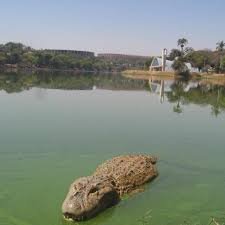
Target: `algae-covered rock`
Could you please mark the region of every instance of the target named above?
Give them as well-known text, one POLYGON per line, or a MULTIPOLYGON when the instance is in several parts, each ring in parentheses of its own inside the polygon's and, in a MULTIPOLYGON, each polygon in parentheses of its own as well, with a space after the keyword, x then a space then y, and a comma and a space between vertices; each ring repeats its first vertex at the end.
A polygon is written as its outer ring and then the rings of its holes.
POLYGON ((105 162, 98 167, 92 176, 84 177, 78 179, 70 186, 69 191, 62 205, 62 212, 65 218, 77 221, 85 220, 93 217, 102 211, 118 203, 124 194, 130 193, 142 185, 154 179, 158 174, 155 164, 157 160, 157 158, 146 155, 128 155, 124 156, 119 156, 105 162))

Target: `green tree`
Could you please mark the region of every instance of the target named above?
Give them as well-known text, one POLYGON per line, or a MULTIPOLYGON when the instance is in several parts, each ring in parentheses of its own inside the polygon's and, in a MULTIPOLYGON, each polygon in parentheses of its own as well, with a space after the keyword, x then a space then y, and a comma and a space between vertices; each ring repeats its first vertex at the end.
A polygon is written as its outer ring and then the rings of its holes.
POLYGON ((7 59, 7 58, 4 52, 0 52, 0 65, 2 65, 6 63, 7 59))
POLYGON ((188 40, 184 38, 180 38, 182 39, 178 39, 177 44, 177 45, 181 47, 181 51, 184 52, 184 47, 188 44, 188 40))
POLYGON ((7 63, 10 64, 17 64, 21 62, 22 60, 22 55, 20 53, 16 52, 9 52, 11 53, 7 53, 7 63))
POLYGON ((195 51, 190 53, 185 56, 185 60, 189 62, 195 67, 199 69, 199 71, 208 66, 209 67, 211 66, 212 62, 212 52, 208 51, 195 51))
POLYGON ((220 70, 224 72, 225 70, 225 55, 222 59, 221 57, 220 70))
POLYGON ((151 66, 152 60, 154 58, 150 57, 152 58, 149 58, 149 60, 145 61, 144 66, 145 70, 149 70, 150 64, 151 66))
POLYGON ((9 42, 4 45, 4 50, 8 52, 21 53, 25 52, 26 50, 26 46, 25 46, 21 43, 20 43, 9 42))
POLYGON ((42 52, 38 52, 37 55, 37 65, 41 67, 44 67, 49 66, 53 56, 52 54, 42 52))
POLYGON ((178 57, 181 57, 182 56, 182 52, 178 49, 172 49, 169 55, 169 59, 172 60, 173 60, 178 57))
POLYGON ((186 47, 184 50, 184 54, 187 55, 193 53, 195 50, 191 47, 186 47))
POLYGON ((225 46, 225 42, 224 41, 220 41, 217 43, 217 47, 216 48, 219 53, 219 55, 220 61, 218 66, 219 70, 219 72, 222 72, 223 69, 221 68, 223 67, 222 64, 223 54, 225 46))
POLYGON ((179 59, 174 60, 173 65, 172 63, 172 68, 174 69, 177 74, 182 74, 188 72, 188 69, 185 63, 184 62, 183 58, 181 57, 177 58, 179 59))
POLYGON ((38 61, 38 57, 34 54, 36 53, 31 52, 27 52, 23 54, 22 59, 23 64, 29 66, 33 66, 37 64, 38 61))
POLYGON ((224 41, 221 41, 217 42, 216 46, 217 44, 216 50, 220 52, 223 52, 225 47, 225 42, 224 41))
POLYGON ((13 64, 18 64, 22 62, 22 55, 26 52, 30 51, 32 49, 29 47, 27 47, 20 43, 17 43, 9 42, 4 45, 1 45, 0 48, 1 52, 3 52, 6 56, 6 62, 4 63, 13 64))

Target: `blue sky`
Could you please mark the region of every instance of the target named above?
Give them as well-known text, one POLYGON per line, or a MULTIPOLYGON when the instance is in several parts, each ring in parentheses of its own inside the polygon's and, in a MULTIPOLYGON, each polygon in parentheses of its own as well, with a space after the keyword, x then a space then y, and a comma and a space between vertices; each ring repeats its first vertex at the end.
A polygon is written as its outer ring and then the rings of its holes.
POLYGON ((197 49, 202 49, 207 48, 214 49, 216 44, 220 40, 225 40, 225 0, 0 0, 0 43, 4 43, 10 41, 20 42, 38 49, 45 48, 89 50, 97 53, 106 52, 145 55, 153 55, 160 54, 162 46, 170 49, 176 46, 176 42, 179 37, 186 37, 189 41, 191 46, 197 49))

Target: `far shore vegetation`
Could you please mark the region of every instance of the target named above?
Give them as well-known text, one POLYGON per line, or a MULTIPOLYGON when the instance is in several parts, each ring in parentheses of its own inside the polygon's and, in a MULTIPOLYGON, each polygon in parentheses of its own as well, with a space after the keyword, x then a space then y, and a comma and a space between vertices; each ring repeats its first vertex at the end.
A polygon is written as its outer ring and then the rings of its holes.
POLYGON ((37 50, 30 47, 26 46, 21 43, 9 42, 5 44, 0 44, 0 69, 28 69, 35 70, 39 69, 46 70, 44 69, 53 70, 69 70, 83 72, 97 72, 101 71, 108 72, 119 72, 128 69, 143 69, 148 68, 150 62, 148 57, 130 56, 115 54, 113 58, 110 56, 93 56, 88 55, 80 56, 75 56, 66 50, 65 53, 62 50, 61 52, 45 50, 37 50))
MULTIPOLYGON (((177 45, 179 48, 172 49, 166 59, 173 61, 172 68, 174 69, 174 73, 170 72, 157 72, 159 71, 154 72, 146 70, 130 70, 124 71, 124 74, 136 75, 140 75, 171 76, 190 76, 189 72, 184 63, 190 63, 194 67, 198 69, 198 73, 193 75, 197 75, 201 76, 205 78, 210 78, 215 77, 209 75, 215 75, 218 77, 225 77, 225 41, 220 41, 216 43, 215 50, 206 49, 200 50, 194 50, 192 47, 188 46, 188 39, 182 38, 177 41, 177 45)), ((149 66, 151 63, 149 61, 149 66)))
POLYGON ((177 48, 172 49, 166 59, 173 61, 173 65, 174 73, 170 72, 149 72, 149 68, 151 64, 153 57, 130 56, 115 54, 100 56, 75 56, 69 53, 58 53, 53 51, 41 50, 36 50, 28 46, 26 46, 20 43, 9 42, 5 44, 0 44, 0 69, 3 70, 7 69, 16 70, 20 69, 39 70, 65 70, 83 72, 121 72, 134 76, 143 75, 147 76, 151 75, 160 76, 168 76, 172 77, 177 76, 191 76, 184 63, 189 63, 194 67, 198 69, 199 73, 191 75, 201 76, 205 78, 219 77, 225 77, 225 41, 219 41, 215 46, 215 50, 206 49, 200 50, 195 50, 187 44, 189 44, 188 39, 182 38, 177 41, 177 48))
POLYGON ((188 44, 188 40, 184 38, 182 38, 177 41, 177 45, 181 48, 179 49, 172 49, 168 57, 168 59, 174 61, 172 65, 173 68, 176 74, 181 74, 181 75, 189 72, 187 68, 186 67, 185 63, 191 63, 192 66, 198 69, 199 73, 209 73, 224 74, 225 72, 225 42, 223 41, 219 41, 216 45, 216 50, 214 51, 207 49, 196 51, 191 47, 187 46, 188 44))

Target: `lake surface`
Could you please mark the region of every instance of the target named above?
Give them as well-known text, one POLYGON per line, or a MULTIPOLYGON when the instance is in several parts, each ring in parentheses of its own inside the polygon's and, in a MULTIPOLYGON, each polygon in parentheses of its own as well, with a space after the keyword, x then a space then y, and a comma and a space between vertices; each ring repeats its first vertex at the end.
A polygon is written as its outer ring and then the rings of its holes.
POLYGON ((132 80, 116 75, 102 75, 38 74, 25 75, 21 74, 0 74, 0 121, 1 125, 0 134, 0 225, 60 225, 71 224, 63 220, 61 214, 61 205, 70 184, 74 179, 91 174, 97 165, 105 160, 118 155, 132 153, 144 153, 157 155, 160 159, 157 165, 160 175, 155 181, 147 185, 144 192, 123 200, 115 207, 108 210, 83 225, 122 225, 155 224, 160 225, 171 224, 183 224, 187 221, 207 224, 212 215, 220 220, 225 215, 225 87, 218 84, 214 85, 206 82, 158 81, 132 80), (147 224, 142 221, 150 211, 151 218, 147 224))

